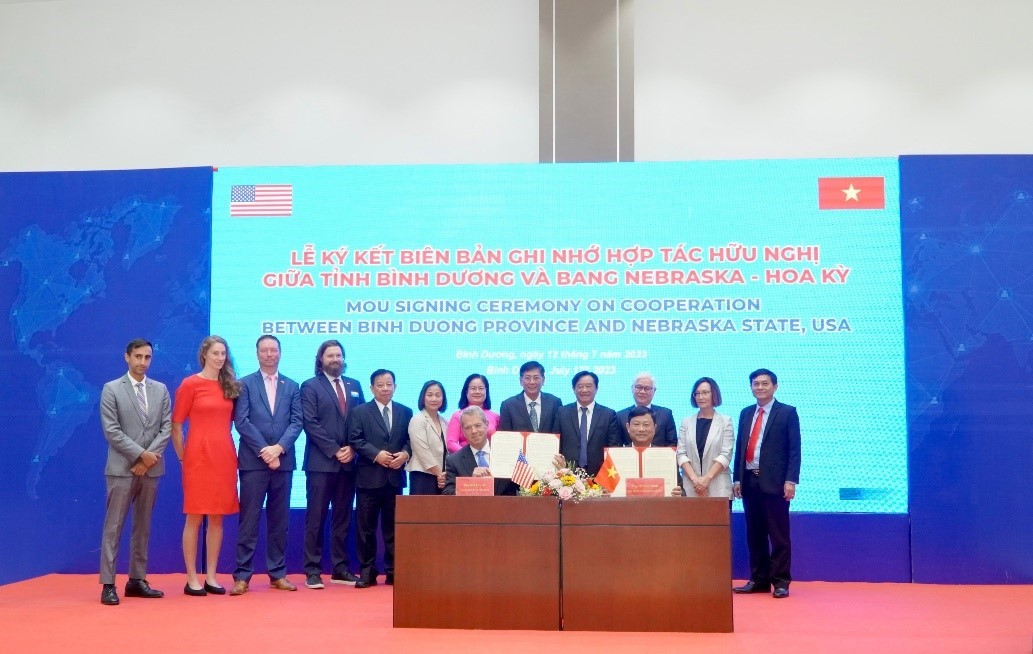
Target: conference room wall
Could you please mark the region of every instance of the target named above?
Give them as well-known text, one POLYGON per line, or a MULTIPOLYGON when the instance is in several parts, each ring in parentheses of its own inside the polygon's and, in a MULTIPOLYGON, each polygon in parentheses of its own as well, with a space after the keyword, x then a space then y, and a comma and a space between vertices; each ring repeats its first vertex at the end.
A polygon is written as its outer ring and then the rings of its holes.
POLYGON ((902 154, 1033 153, 1033 133, 1026 127, 1033 108, 1033 48, 1026 32, 1033 19, 1033 4, 1025 0, 1002 0, 988 3, 929 0, 872 0, 862 3, 792 0, 781 2, 686 2, 682 0, 635 0, 635 159, 658 160, 881 156, 902 154))
MULTIPOLYGON (((0 170, 61 170, 203 165, 242 165, 532 162, 538 159, 538 3, 532 0, 389 0, 219 1, 57 0, 0 5, 0 170)), ((877 0, 862 5, 801 0, 773 4, 639 0, 634 4, 636 160, 655 160, 894 155, 900 153, 1008 153, 1033 151, 1033 137, 1023 119, 1033 111, 1033 57, 1023 30, 1033 19, 1033 3, 1007 0, 988 4, 877 0)))
POLYGON ((528 0, 386 0, 240 0, 156 2, 149 0, 62 0, 0 5, 0 171, 122 169, 175 166, 537 162, 538 5, 528 0))

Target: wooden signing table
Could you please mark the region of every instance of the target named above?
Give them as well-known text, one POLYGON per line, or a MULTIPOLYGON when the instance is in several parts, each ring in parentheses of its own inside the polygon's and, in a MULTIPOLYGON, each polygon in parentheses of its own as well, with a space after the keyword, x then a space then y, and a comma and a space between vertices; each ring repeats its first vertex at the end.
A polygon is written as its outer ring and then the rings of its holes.
POLYGON ((732 632, 731 564, 728 503, 727 499, 606 498, 562 505, 548 498, 399 496, 396 517, 396 582, 394 590, 394 626, 431 628, 641 631, 732 632))

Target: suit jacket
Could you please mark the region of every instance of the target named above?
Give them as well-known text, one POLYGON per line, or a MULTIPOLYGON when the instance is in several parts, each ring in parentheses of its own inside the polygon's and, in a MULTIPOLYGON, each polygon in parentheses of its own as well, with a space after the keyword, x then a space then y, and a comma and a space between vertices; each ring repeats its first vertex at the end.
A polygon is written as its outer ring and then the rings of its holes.
MULTIPOLYGON (((617 422, 616 413, 611 409, 596 402, 591 419, 588 436, 588 456, 586 470, 589 475, 595 475, 603 463, 604 447, 618 447, 622 445, 623 437, 617 422)), ((562 406, 558 411, 557 418, 560 436, 560 452, 567 461, 577 462, 580 448, 580 416, 577 402, 562 406)))
POLYGON ((304 470, 312 472, 337 472, 343 469, 349 471, 354 469, 354 461, 342 465, 335 457, 336 452, 348 443, 348 424, 351 415, 364 401, 362 389, 357 381, 348 377, 341 377, 348 415, 342 415, 335 389, 324 373, 320 373, 302 383, 300 390, 303 426, 306 436, 304 470))
MULTIPOLYGON (((109 445, 104 474, 112 476, 133 476, 131 469, 145 450, 161 455, 167 445, 171 432, 171 400, 166 385, 146 377, 144 389, 148 408, 145 417, 139 412, 132 380, 126 375, 103 385, 100 402, 100 415, 102 430, 109 445)), ((164 457, 159 457, 158 462, 145 473, 150 477, 158 477, 165 473, 164 457)))
POLYGON ((443 441, 443 436, 446 432, 447 428, 444 418, 437 414, 436 419, 437 424, 423 411, 419 411, 412 417, 408 428, 412 457, 406 465, 407 471, 414 471, 425 472, 434 466, 443 467, 443 462, 445 455, 445 445, 443 441))
POLYGON ((296 459, 294 445, 303 427, 300 388, 296 382, 280 374, 277 379, 275 410, 270 412, 269 400, 263 375, 260 370, 240 379, 240 394, 235 403, 234 422, 240 438, 238 454, 238 466, 240 470, 269 470, 268 466, 258 454, 263 447, 279 444, 285 451, 280 457, 280 471, 292 471, 296 469, 296 459))
MULTIPOLYGON (((678 436, 676 432, 673 412, 667 408, 654 404, 650 406, 654 414, 656 429, 652 444, 656 446, 665 446, 672 447, 678 445, 678 436)), ((634 405, 617 412, 617 418, 625 444, 630 444, 631 440, 627 428, 630 410, 634 409, 634 405)))
MULTIPOLYGON (((506 431, 531 432, 532 428, 523 392, 503 401, 499 411, 500 417, 499 430, 506 431)), ((539 427, 538 432, 547 433, 559 433, 559 428, 557 420, 558 412, 563 403, 557 396, 542 392, 539 395, 539 427)))
MULTIPOLYGON (((761 492, 783 495, 786 480, 798 484, 801 462, 801 441, 799 420, 796 408, 774 400, 762 435, 759 467, 761 492)), ((746 470, 745 454, 757 406, 753 404, 740 412, 734 470, 734 482, 741 482, 746 470)))
MULTIPOLYGON (((456 495, 456 477, 471 477, 474 470, 477 466, 471 445, 468 444, 456 452, 448 455, 445 460, 445 468, 446 480, 442 495, 456 495)), ((504 495, 516 495, 519 487, 516 483, 509 479, 503 478, 494 478, 494 492, 495 496, 504 495)))
MULTIPOLYGON (((710 497, 732 497, 732 484, 730 470, 734 441, 731 418, 724 414, 715 412, 706 440, 701 461, 696 443, 696 434, 697 414, 684 419, 679 430, 677 450, 677 461, 680 469, 682 464, 688 462, 697 475, 705 475, 711 468, 715 462, 720 462, 725 468, 711 481, 708 491, 710 497)), ((684 486, 687 497, 696 497, 691 484, 686 481, 684 486)))
POLYGON ((356 451, 356 487, 364 489, 375 489, 390 485, 397 488, 403 488, 407 485, 404 467, 395 470, 382 466, 374 461, 379 452, 385 450, 393 454, 404 450, 411 458, 411 446, 409 440, 408 430, 413 414, 410 408, 392 400, 391 429, 389 434, 378 405, 374 399, 355 408, 349 419, 349 441, 356 451))

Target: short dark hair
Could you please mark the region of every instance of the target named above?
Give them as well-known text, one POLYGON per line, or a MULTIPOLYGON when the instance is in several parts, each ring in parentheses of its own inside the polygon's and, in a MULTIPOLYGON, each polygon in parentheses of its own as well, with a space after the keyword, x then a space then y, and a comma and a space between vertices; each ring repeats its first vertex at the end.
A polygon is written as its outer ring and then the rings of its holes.
POLYGON ((447 396, 443 385, 439 381, 433 380, 429 380, 424 383, 418 398, 417 405, 419 410, 423 410, 425 407, 425 395, 429 388, 433 386, 437 386, 440 388, 442 395, 442 404, 438 412, 443 411, 447 408, 447 396))
POLYGON ((482 380, 485 386, 485 399, 482 405, 483 410, 490 410, 491 406, 490 395, 490 387, 488 379, 485 376, 478 373, 475 373, 468 376, 465 381, 461 391, 461 396, 459 402, 459 408, 464 409, 468 407, 469 403, 467 399, 467 395, 470 383, 477 379, 482 380))
POLYGON ((586 370, 582 370, 584 371, 577 372, 572 379, 572 388, 577 386, 578 380, 587 375, 591 377, 596 387, 598 387, 599 377, 594 373, 586 370))
POLYGON ((386 374, 391 375, 392 383, 396 382, 394 373, 390 370, 381 368, 374 371, 370 376, 370 382, 371 386, 375 383, 375 379, 380 376, 386 374))
POLYGON ((543 365, 537 361, 531 360, 533 361, 528 361, 521 365, 519 372, 521 377, 528 372, 534 370, 538 370, 543 377, 545 376, 545 370, 543 365))
POLYGON ((153 351, 153 346, 151 342, 145 339, 141 338, 135 338, 128 343, 126 347, 126 354, 128 355, 132 353, 136 349, 147 346, 152 348, 153 351))
POLYGON ((698 404, 695 397, 695 393, 700 385, 705 382, 709 384, 711 389, 711 399, 713 407, 720 406, 722 402, 722 397, 717 383, 713 378, 707 377, 702 377, 693 384, 690 399, 691 404, 694 408, 698 408, 698 404))
POLYGON ((281 343, 277 337, 269 334, 266 334, 259 337, 256 342, 256 351, 263 340, 269 339, 273 340, 277 343, 278 349, 282 349, 281 343))
POLYGON ((754 371, 750 374, 749 378, 751 386, 756 377, 764 375, 768 375, 775 386, 778 383, 776 374, 770 370, 763 368, 754 371))
POLYGON ((654 411, 650 407, 642 406, 635 406, 629 411, 628 418, 628 424, 634 418, 645 416, 649 416, 654 423, 656 422, 654 411))
POLYGON ((325 352, 329 347, 335 346, 340 348, 342 352, 342 358, 344 358, 345 354, 344 348, 339 341, 333 339, 322 342, 318 349, 315 358, 315 374, 317 375, 323 372, 321 358, 325 352))

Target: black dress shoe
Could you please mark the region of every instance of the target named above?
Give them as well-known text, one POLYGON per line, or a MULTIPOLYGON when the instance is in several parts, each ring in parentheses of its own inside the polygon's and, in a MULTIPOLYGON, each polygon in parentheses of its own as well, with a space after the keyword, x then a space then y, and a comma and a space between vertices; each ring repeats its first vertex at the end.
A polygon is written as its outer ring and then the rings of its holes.
POLYGON ((211 585, 206 581, 204 584, 204 589, 207 593, 215 595, 225 595, 227 591, 223 587, 211 585))
POLYGON ((193 589, 187 583, 184 588, 184 594, 190 596, 205 596, 208 594, 205 588, 197 589, 193 589))
POLYGON ((102 586, 101 603, 105 605, 119 605, 120 601, 114 584, 105 584, 102 586))
POLYGON ((393 585, 394 583, 394 573, 389 571, 386 575, 385 584, 388 585, 393 585))
POLYGON ((789 595, 789 589, 786 587, 779 587, 774 589, 773 593, 773 597, 777 599, 782 598, 787 598, 789 595))
POLYGON ((377 581, 376 577, 363 576, 355 583, 355 588, 368 588, 377 585, 377 581))
POLYGON ((130 579, 125 586, 124 593, 126 597, 155 598, 160 598, 164 597, 164 593, 160 590, 152 589, 147 581, 143 579, 130 579))
POLYGON ((750 579, 746 584, 733 589, 734 592, 740 594, 765 593, 770 592, 770 586, 765 584, 765 585, 760 584, 750 579))

